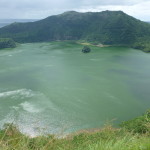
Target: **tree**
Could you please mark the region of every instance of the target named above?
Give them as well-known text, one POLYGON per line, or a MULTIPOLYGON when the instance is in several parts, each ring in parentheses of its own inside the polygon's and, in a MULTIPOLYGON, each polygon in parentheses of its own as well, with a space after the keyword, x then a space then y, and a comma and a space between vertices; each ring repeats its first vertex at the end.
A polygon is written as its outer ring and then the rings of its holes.
POLYGON ((88 53, 92 50, 87 46, 84 46, 82 50, 83 53, 88 53))

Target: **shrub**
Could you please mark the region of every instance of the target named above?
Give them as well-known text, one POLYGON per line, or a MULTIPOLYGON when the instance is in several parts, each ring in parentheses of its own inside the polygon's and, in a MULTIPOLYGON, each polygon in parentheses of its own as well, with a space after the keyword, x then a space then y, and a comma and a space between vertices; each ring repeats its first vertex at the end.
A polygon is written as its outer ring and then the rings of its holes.
POLYGON ((135 133, 150 133, 150 110, 148 110, 145 114, 132 120, 122 122, 121 124, 121 128, 122 127, 126 129, 131 132, 132 131, 135 133))

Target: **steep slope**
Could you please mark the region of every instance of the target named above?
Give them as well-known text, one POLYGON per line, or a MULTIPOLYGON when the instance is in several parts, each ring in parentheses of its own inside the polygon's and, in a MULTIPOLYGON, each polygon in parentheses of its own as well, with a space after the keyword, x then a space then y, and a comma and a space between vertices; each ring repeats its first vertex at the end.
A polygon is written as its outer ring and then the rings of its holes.
POLYGON ((146 45, 144 41, 148 42, 150 38, 150 24, 143 22, 132 17, 128 15, 121 11, 111 11, 95 12, 79 13, 74 11, 70 11, 59 15, 55 15, 39 21, 28 23, 14 23, 8 26, 4 27, 0 29, 0 37, 5 38, 11 38, 18 42, 39 42, 43 41, 62 40, 85 40, 94 42, 98 42, 103 44, 118 45, 126 45, 133 46, 139 48, 138 43, 144 42, 144 46, 146 45))

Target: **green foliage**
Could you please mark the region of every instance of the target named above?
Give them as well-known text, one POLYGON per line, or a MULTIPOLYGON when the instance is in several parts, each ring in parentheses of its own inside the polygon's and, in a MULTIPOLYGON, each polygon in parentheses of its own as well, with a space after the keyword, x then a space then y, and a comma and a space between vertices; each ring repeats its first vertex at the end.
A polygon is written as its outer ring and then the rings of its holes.
POLYGON ((99 141, 99 142, 89 146, 89 150, 149 150, 150 148, 150 142, 149 144, 150 140, 148 138, 142 137, 142 138, 135 136, 127 135, 121 138, 117 138, 119 139, 115 141, 112 139, 106 141, 102 140, 99 141))
POLYGON ((134 43, 132 46, 133 48, 143 50, 145 52, 150 52, 150 44, 148 40, 146 39, 142 39, 144 40, 139 40, 139 42, 134 43))
POLYGON ((11 38, 18 42, 24 43, 25 42, 40 42, 44 41, 67 40, 84 40, 89 42, 100 43, 108 45, 113 45, 118 46, 116 45, 129 46, 141 49, 145 51, 149 51, 150 29, 150 24, 143 22, 132 17, 126 14, 121 11, 112 11, 94 12, 80 13, 73 11, 69 12, 66 12, 60 15, 51 16, 45 19, 39 21, 28 23, 14 23, 8 26, 4 27, 0 29, 0 37, 5 38, 11 38), (141 45, 141 42, 143 46, 143 40, 144 42, 144 49, 141 45))
POLYGON ((8 38, 0 38, 0 49, 5 48, 12 48, 16 47, 16 45, 14 41, 12 39, 8 38))
POLYGON ((91 51, 91 50, 88 46, 84 46, 82 50, 83 53, 87 53, 91 51))
POLYGON ((126 129, 131 132, 131 131, 135 133, 150 133, 150 110, 148 111, 143 115, 132 120, 126 121, 121 124, 121 128, 122 127, 126 129))

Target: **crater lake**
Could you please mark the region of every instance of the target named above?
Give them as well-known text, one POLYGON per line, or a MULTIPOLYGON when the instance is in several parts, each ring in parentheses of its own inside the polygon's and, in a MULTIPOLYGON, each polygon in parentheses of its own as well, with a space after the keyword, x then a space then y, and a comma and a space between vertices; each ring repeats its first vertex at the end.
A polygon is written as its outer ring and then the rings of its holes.
POLYGON ((83 47, 83 45, 72 42, 49 42, 45 43, 36 43, 20 44, 17 48, 11 49, 4 49, 0 50, 0 127, 2 128, 5 123, 13 123, 17 125, 22 132, 32 136, 47 133, 53 134, 68 133, 84 129, 98 128, 101 127, 108 122, 113 122, 114 126, 119 124, 121 122, 138 116, 145 112, 150 106, 150 91, 150 55, 141 51, 125 47, 102 47, 90 46, 91 52, 86 54, 81 52, 83 47))

